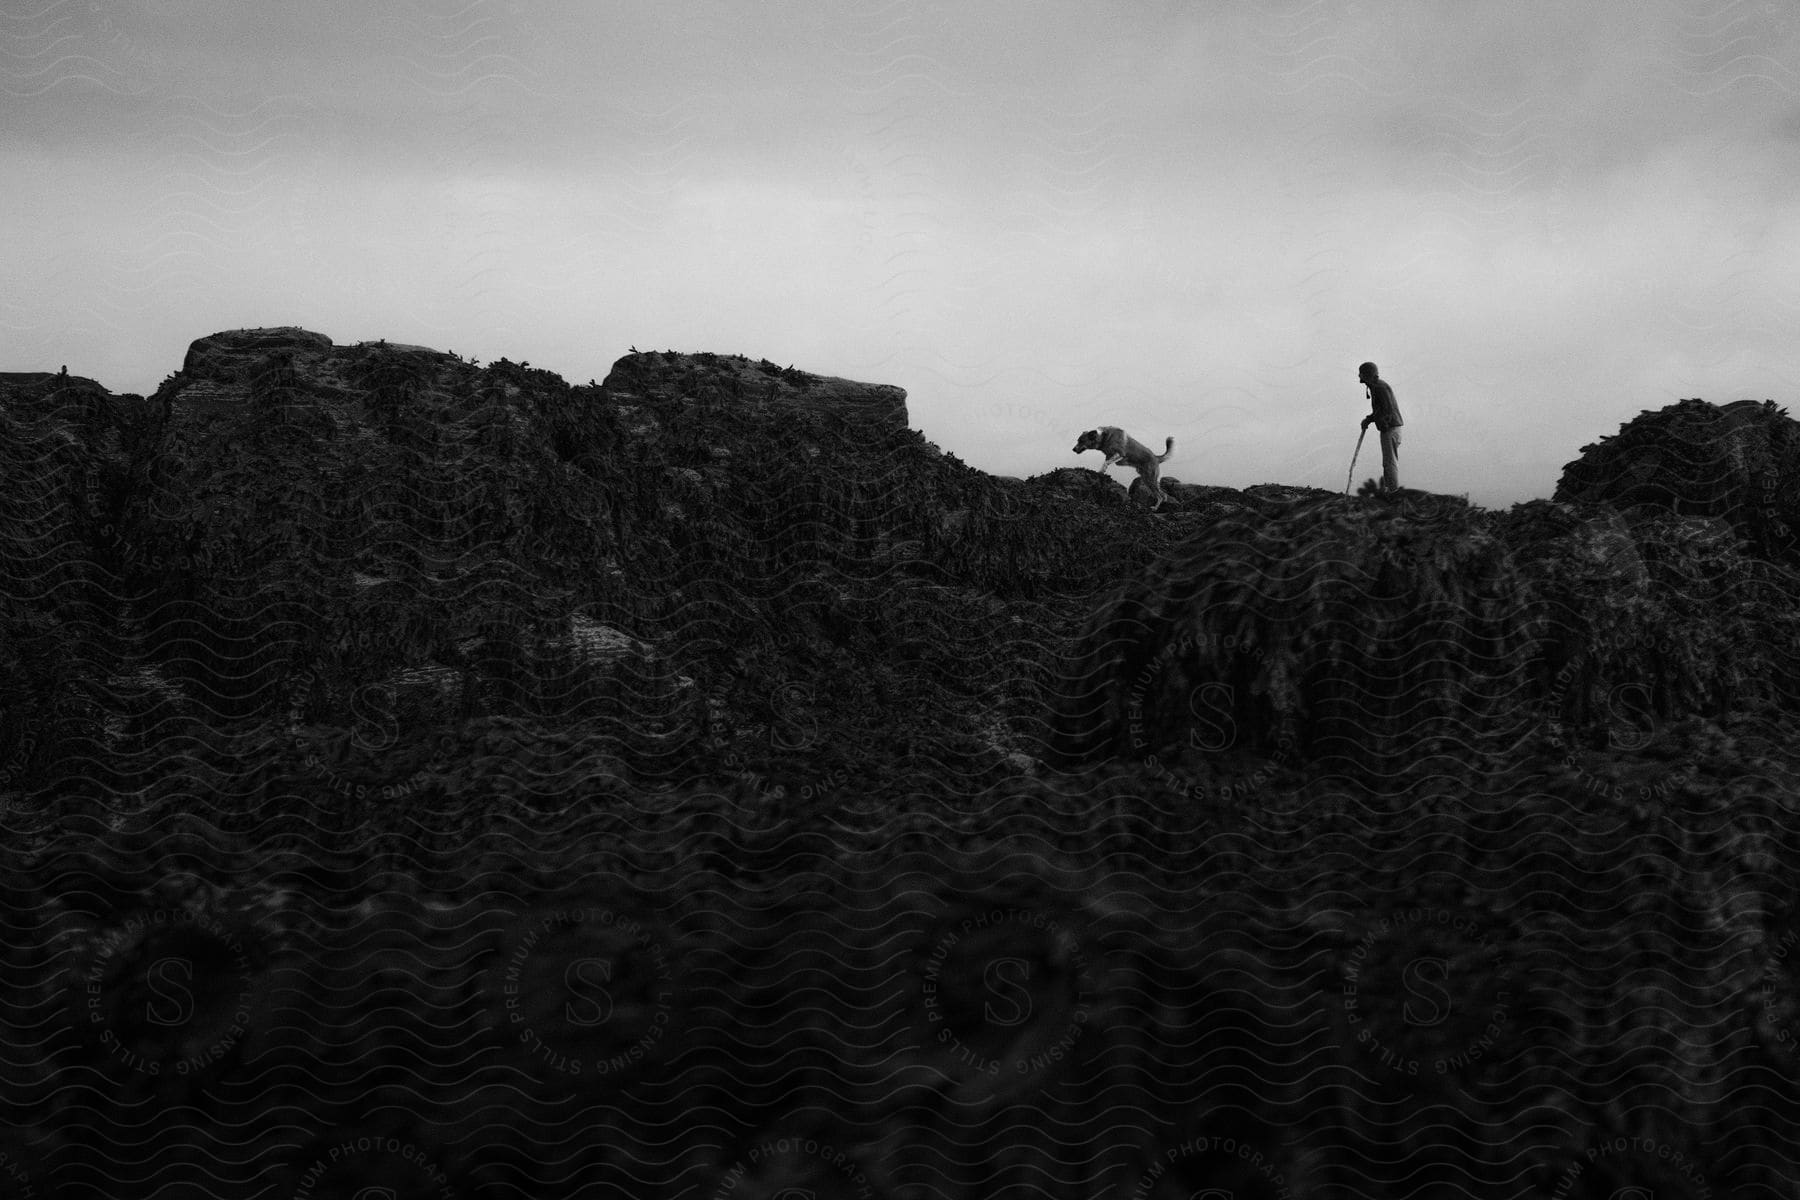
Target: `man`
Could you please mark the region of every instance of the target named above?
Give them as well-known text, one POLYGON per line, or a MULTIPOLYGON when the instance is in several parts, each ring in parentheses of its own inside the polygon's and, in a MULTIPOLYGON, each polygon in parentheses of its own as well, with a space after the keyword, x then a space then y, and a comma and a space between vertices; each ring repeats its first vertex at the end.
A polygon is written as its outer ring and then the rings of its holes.
POLYGON ((1379 377, 1376 363, 1364 361, 1359 368, 1359 379, 1365 385, 1372 407, 1371 415, 1362 418, 1361 426, 1364 431, 1372 421, 1379 431, 1383 464, 1381 490, 1388 491, 1398 490, 1398 454, 1401 441, 1400 427, 1404 424, 1391 386, 1379 377))

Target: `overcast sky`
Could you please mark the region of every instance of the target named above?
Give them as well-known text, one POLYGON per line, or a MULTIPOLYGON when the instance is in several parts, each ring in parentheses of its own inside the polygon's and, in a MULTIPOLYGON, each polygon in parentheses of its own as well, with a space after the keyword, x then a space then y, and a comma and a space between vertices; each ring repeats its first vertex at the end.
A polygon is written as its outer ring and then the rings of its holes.
MULTIPOLYGON (((346 343, 382 337, 600 379, 628 347, 733 353, 907 388, 913 426, 975 467, 1021 476, 1080 461, 1069 450, 1080 430, 1115 423, 1149 444, 1175 435, 1174 478, 1238 486, 1273 480, 1341 489, 1366 404, 1355 367, 1372 358, 1394 386, 1406 421, 1402 481, 1496 505, 1551 493, 1565 461, 1639 411, 1683 398, 1800 400, 1800 3, 1757 2, 1073 2, 447 0, 265 3, 236 0, 5 0, 0 38, 0 370, 71 368, 119 391, 151 392, 196 337, 225 328, 296 323, 346 343)), ((1372 438, 1358 480, 1380 470, 1372 438)))

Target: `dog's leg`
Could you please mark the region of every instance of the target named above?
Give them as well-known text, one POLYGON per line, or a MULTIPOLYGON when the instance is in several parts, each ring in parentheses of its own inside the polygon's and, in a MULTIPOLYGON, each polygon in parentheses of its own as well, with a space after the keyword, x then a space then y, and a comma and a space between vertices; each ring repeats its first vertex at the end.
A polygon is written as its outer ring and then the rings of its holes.
POLYGON ((1143 478, 1155 498, 1151 507, 1153 512, 1159 509, 1166 498, 1161 486, 1159 460, 1152 456, 1141 473, 1143 478))

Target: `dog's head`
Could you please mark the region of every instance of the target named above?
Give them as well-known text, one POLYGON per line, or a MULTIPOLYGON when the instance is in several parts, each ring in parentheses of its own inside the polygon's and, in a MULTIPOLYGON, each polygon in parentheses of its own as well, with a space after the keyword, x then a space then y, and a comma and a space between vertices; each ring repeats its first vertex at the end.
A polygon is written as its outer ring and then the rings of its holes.
POLYGON ((1100 430, 1094 429, 1080 433, 1078 440, 1072 449, 1075 454, 1091 449, 1100 449, 1102 440, 1100 430))

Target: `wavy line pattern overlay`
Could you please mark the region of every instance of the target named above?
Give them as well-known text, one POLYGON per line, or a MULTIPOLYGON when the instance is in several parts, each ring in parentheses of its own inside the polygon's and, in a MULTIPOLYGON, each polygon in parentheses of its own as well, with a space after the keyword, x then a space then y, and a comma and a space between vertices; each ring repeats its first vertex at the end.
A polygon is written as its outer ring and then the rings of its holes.
POLYGON ((877 1196, 1780 1195, 1794 1175, 1794 764, 1797 427, 1774 405, 1683 400, 1581 450, 1553 499, 1488 513, 1455 496, 1173 486, 1165 513, 1085 468, 1001 481, 956 462, 908 428, 904 392, 729 355, 635 352, 584 388, 535 367, 280 328, 206 336, 153 397, 117 396, 76 375, 6 377, 0 491, 9 572, 0 678, 10 1128, 1 1163, 18 1195, 877 1196))
MULTIPOLYGON (((1071 466, 1020 480, 975 471, 912 429, 906 391, 735 354, 633 350, 584 387, 530 364, 275 326, 205 335, 148 398, 49 371, 0 374, 0 1195, 25 1197, 902 1198, 1782 1197, 1800 1194, 1800 428, 1773 402, 1680 400, 1577 449, 1551 498, 1490 512, 1457 495, 1172 482, 1162 511, 1103 473, 1071 466)), ((244 263, 315 255, 358 294, 402 251, 331 235, 344 205, 314 178, 321 145, 414 156, 444 182, 453 255, 415 329, 467 314, 498 339, 530 336, 511 264, 521 228, 520 134, 555 117, 551 81, 503 35, 545 10, 501 2, 401 5, 371 55, 401 94, 391 140, 349 127, 323 91, 190 89, 186 58, 133 8, 53 0, 0 14, 0 100, 136 114, 142 237, 92 279, 87 258, 26 247, 17 260, 85 297, 68 337, 125 339, 146 308, 204 312, 244 263), (406 137, 419 110, 456 130, 448 156, 406 137)), ((845 113, 827 145, 868 306, 847 311, 970 413, 1054 425, 1027 397, 1049 383, 1114 407, 1181 403, 1110 359, 1050 371, 942 331, 1042 283, 1043 254, 1137 204, 1139 250, 1155 251, 1146 155, 1129 103, 1076 87, 1063 107, 996 104, 1002 200, 974 239, 949 208, 959 164, 938 137, 964 77, 945 45, 958 5, 889 3, 822 37, 845 113)), ((1274 395, 1306 392, 1354 276, 1350 160, 1329 150, 1341 95, 1393 101, 1430 38, 1418 5, 1223 5, 1243 92, 1265 105, 1270 192, 1243 200, 1277 240, 1293 300, 1244 377, 1274 395)), ((1590 125, 1539 99, 1452 103, 1382 130, 1404 149, 1418 247, 1364 294, 1378 318, 1428 282, 1436 246, 1575 244, 1590 125)), ((610 102, 591 130, 603 161, 563 267, 600 281, 686 203, 729 93, 675 92, 610 102)), ((1782 5, 1692 2, 1659 32, 1681 101, 1794 90, 1782 5)), ((1679 297, 1621 276, 1604 297, 1684 328, 1777 334, 1800 304, 1748 262, 1679 297)), ((1199 255, 1169 249, 1154 279, 1177 305, 1228 300, 1199 255)), ((1763 181, 1721 170, 1695 241, 1736 244, 1728 217, 1763 181)), ((0 325, 24 334, 47 323, 25 291, 0 297, 0 325)), ((1168 177, 1207 187, 1230 165, 1196 155, 1168 177)), ((738 28, 720 8, 692 42, 717 46, 738 28)), ((521 291, 566 304, 560 282, 529 279, 521 291)), ((793 83, 751 63, 768 96, 793 83)))

